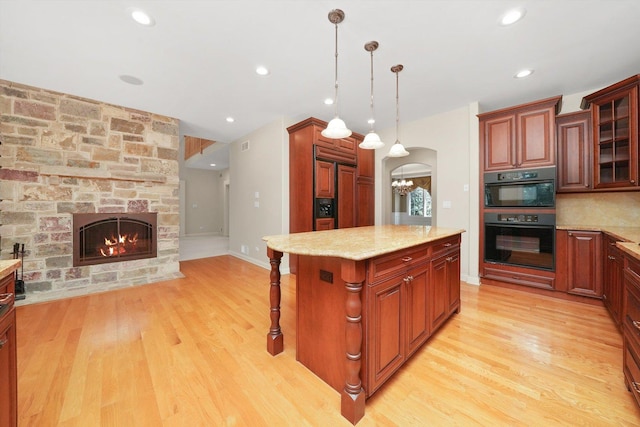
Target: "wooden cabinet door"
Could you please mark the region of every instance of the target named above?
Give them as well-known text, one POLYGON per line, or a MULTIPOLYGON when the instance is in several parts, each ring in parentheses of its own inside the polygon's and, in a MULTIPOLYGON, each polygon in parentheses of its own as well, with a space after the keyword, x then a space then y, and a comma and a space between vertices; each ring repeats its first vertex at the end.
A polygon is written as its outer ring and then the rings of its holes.
POLYGON ((320 160, 316 160, 315 165, 315 198, 335 198, 335 163, 320 160))
POLYGON ((447 275, 448 263, 446 254, 431 261, 431 289, 429 310, 430 322, 430 327, 432 334, 447 318, 449 313, 448 309, 449 303, 447 275))
POLYGON ((408 357, 424 343, 428 338, 430 334, 429 305, 429 287, 431 286, 428 265, 426 264, 409 270, 405 279, 406 287, 406 303, 407 329, 406 333, 407 349, 406 353, 408 357))
POLYGON ((15 308, 12 308, 9 313, 5 314, 2 321, 0 321, 0 421, 0 426, 17 426, 17 356, 15 318, 15 308))
POLYGON ((481 134, 484 151, 484 171, 502 170, 514 168, 516 164, 516 128, 515 115, 511 114, 504 116, 485 120, 481 122, 481 134))
POLYGON ((316 221, 315 226, 315 230, 313 231, 330 230, 335 228, 335 222, 334 218, 317 218, 316 221))
POLYGON ((622 319, 623 272, 624 265, 622 252, 615 246, 616 240, 607 236, 604 240, 605 253, 603 281, 603 302, 609 311, 616 324, 620 326, 622 319))
POLYGON ((594 188, 613 188, 638 187, 638 170, 639 166, 638 147, 638 87, 634 86, 630 89, 614 92, 609 96, 594 102, 592 107, 593 125, 594 188))
POLYGON ((447 267, 448 301, 448 309, 449 315, 455 311, 459 311, 460 305, 460 265, 459 246, 456 251, 451 253, 446 257, 447 267))
POLYGON ((598 298, 602 296, 602 287, 601 232, 579 231, 569 231, 568 235, 567 250, 568 258, 567 262, 568 266, 568 293, 598 298))
POLYGON ((337 202, 337 224, 338 228, 342 228, 355 227, 357 222, 356 195, 356 168, 351 166, 338 165, 337 184, 338 189, 337 202))
POLYGON ((551 107, 530 111, 522 112, 517 114, 517 131, 516 166, 519 168, 525 168, 547 166, 554 166, 556 149, 555 144, 555 129, 554 125, 555 113, 555 107, 551 107))
POLYGON ((368 394, 370 395, 404 363, 405 357, 405 344, 404 301, 404 274, 384 281, 369 288, 369 310, 368 341, 367 345, 369 349, 368 355, 368 394))
POLYGON ((591 119, 591 112, 587 110, 581 112, 568 114, 556 117, 558 154, 557 173, 557 192, 587 191, 591 189, 591 171, 592 167, 591 158, 592 154, 591 119))
POLYGON ((357 187, 357 202, 356 206, 357 216, 356 226, 371 226, 375 224, 375 216, 374 193, 375 189, 373 180, 366 180, 362 178, 358 178, 357 187))

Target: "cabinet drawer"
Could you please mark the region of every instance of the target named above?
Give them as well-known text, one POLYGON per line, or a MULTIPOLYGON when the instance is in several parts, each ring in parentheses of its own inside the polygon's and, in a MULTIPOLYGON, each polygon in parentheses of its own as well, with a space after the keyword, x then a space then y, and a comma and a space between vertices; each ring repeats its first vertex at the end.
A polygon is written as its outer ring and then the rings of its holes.
POLYGON ((456 237, 449 238, 436 243, 432 245, 432 257, 435 258, 449 251, 458 249, 460 244, 460 236, 454 236, 456 237))
POLYGON ((523 285, 547 289, 554 289, 555 283, 555 278, 525 273, 517 271, 506 270, 498 268, 485 267, 483 277, 487 279, 501 281, 514 284, 523 285))
POLYGON ((0 280, 0 294, 11 293, 15 293, 14 282, 14 277, 15 279, 14 273, 11 273, 0 280))
POLYGON ((640 367, 638 362, 628 343, 625 343, 624 362, 624 374, 629 389, 633 395, 638 405, 640 405, 640 367))
POLYGON ((626 269, 632 276, 635 283, 640 287, 640 262, 639 262, 634 259, 627 257, 626 258, 626 266, 625 264, 626 269))
POLYGON ((426 244, 417 247, 391 253, 392 254, 382 255, 371 260, 369 264, 369 283, 373 283, 394 275, 403 272, 408 268, 423 262, 426 262, 429 257, 429 246, 426 244))
POLYGON ((624 324, 626 325, 625 332, 625 338, 632 342, 632 344, 640 348, 640 278, 636 276, 633 272, 626 268, 624 272, 625 282, 625 293, 624 324))

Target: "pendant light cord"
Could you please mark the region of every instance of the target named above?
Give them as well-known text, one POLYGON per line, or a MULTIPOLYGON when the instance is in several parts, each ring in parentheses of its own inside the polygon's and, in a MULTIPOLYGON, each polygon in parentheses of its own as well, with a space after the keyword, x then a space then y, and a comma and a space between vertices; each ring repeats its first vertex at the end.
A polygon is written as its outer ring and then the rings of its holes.
POLYGON ((336 21, 335 26, 335 90, 334 105, 335 117, 338 117, 338 24, 336 21))
POLYGON ((374 77, 373 72, 374 74, 373 63, 373 50, 371 50, 370 53, 370 67, 371 71, 370 96, 370 101, 371 119, 370 117, 371 125, 371 131, 375 130, 374 129, 375 118, 374 107, 374 77))

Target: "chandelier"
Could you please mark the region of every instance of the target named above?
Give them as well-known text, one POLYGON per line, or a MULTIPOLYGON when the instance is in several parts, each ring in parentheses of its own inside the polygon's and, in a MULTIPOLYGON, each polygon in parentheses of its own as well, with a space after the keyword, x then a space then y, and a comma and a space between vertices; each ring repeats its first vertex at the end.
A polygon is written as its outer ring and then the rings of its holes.
POLYGON ((413 190, 413 180, 405 180, 403 174, 403 170, 401 167, 401 179, 392 181, 392 186, 393 190, 400 195, 404 196, 409 193, 413 190))

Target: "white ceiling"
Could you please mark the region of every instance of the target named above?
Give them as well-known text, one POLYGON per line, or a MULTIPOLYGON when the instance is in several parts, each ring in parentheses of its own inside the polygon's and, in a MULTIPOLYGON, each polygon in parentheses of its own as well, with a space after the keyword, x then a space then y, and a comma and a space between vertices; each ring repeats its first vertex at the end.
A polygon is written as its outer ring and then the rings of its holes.
MULTIPOLYGON (((333 107, 324 105, 323 100, 334 95, 334 28, 327 18, 329 10, 340 7, 347 16, 339 26, 339 114, 355 132, 368 132, 370 75, 370 57, 363 47, 367 41, 377 40, 381 45, 374 55, 376 128, 383 129, 395 127, 395 75, 389 70, 393 64, 405 65, 400 75, 400 123, 462 107, 477 100, 484 111, 544 98, 599 88, 639 73, 640 0, 415 0, 411 1, 315 0, 108 1, 0 0, 0 78, 12 81, 175 117, 181 120, 181 133, 229 143, 282 116, 297 120, 313 116, 329 121, 333 116, 333 107), (499 26, 498 19, 508 8, 525 7, 526 18, 510 27, 499 26), (157 21, 154 27, 143 27, 133 22, 126 12, 129 7, 143 8, 157 21), (123 83, 117 76, 130 74, 145 81, 139 86, 123 83), (512 77, 521 68, 534 68, 534 74, 520 81, 512 77), (254 72, 257 65, 266 65, 272 74, 262 78, 254 72), (229 115, 236 119, 231 125, 224 120, 229 115)), ((214 150, 222 168, 229 150, 214 150)), ((202 166, 218 160, 203 159, 202 166)))

